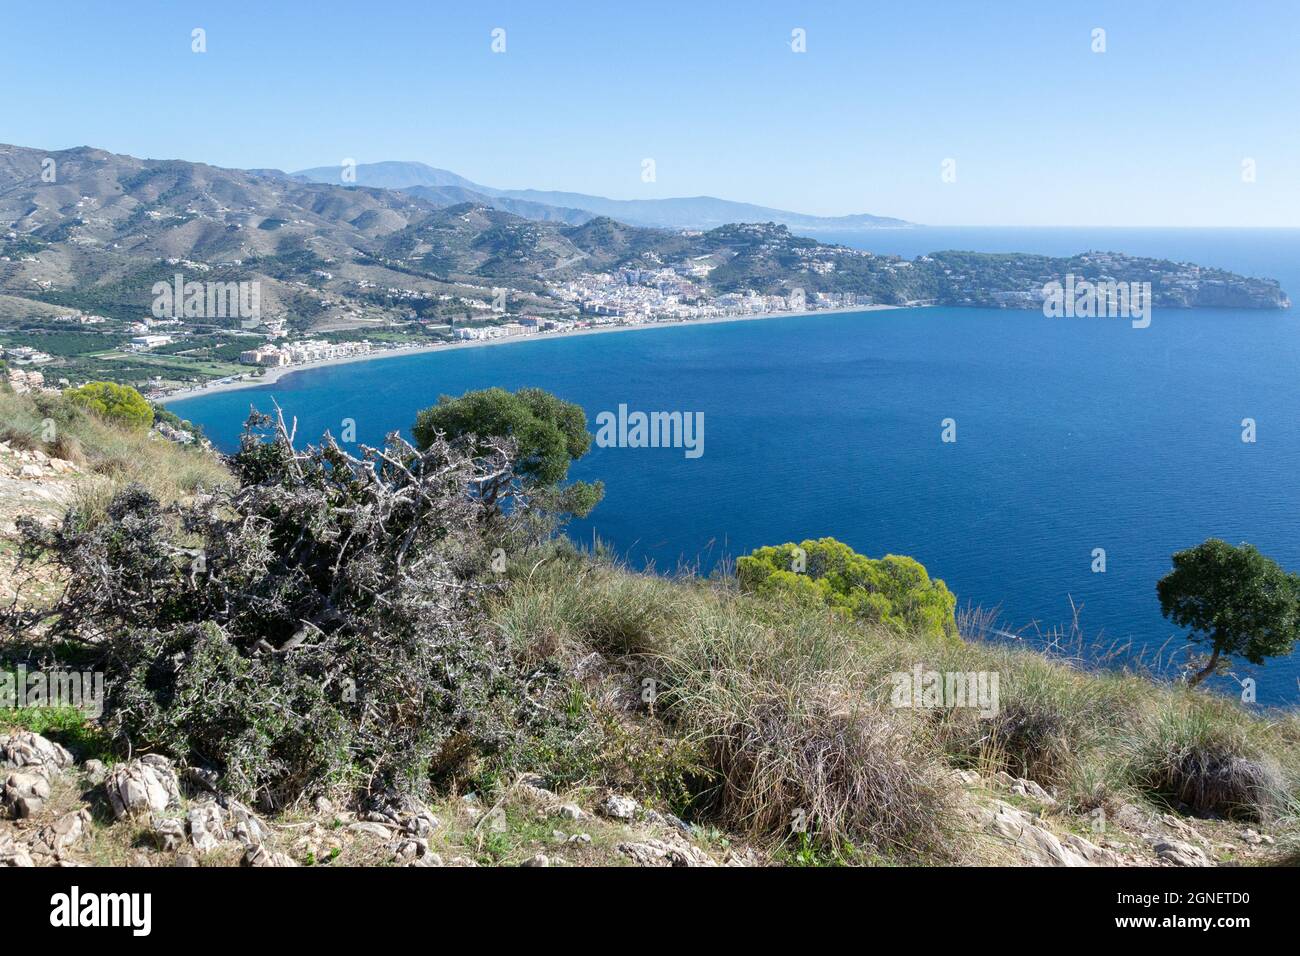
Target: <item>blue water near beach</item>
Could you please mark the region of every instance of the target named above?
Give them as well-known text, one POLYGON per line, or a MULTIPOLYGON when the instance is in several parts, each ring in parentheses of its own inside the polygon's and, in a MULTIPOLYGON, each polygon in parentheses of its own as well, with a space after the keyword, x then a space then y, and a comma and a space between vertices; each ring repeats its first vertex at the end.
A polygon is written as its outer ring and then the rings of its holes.
MULTIPOLYGON (((683 563, 702 569, 761 545, 831 535, 867 554, 912 554, 953 589, 960 603, 996 607, 1010 630, 1068 624, 1072 599, 1089 642, 1179 647, 1181 635, 1160 616, 1155 587, 1173 552, 1213 536, 1252 543, 1291 570, 1300 571, 1300 325, 1293 311, 1157 310, 1149 329, 1135 330, 1124 320, 1048 320, 1036 312, 937 308, 799 317, 636 331, 408 356, 297 372, 270 386, 172 402, 173 411, 202 425, 222 448, 233 448, 250 404, 269 409, 273 398, 299 420, 299 436, 339 435, 344 419, 355 419, 358 441, 377 444, 392 429, 408 430, 417 412, 439 396, 487 386, 540 386, 586 408, 593 428, 597 412, 618 409, 702 411, 705 419, 704 456, 688 460, 681 449, 596 448, 572 470, 572 477, 605 480, 607 496, 591 517, 570 529, 582 541, 597 535, 634 563, 671 571, 683 563), (1258 442, 1242 443, 1242 418, 1258 422, 1258 442), (941 420, 957 421, 957 443, 941 443, 941 420), (1106 573, 1090 571, 1095 547, 1107 551, 1106 573)), ((914 229, 822 238, 907 255, 950 248, 1066 254, 1097 248, 1179 259, 1277 279, 1291 296, 1300 296, 1300 230, 914 229)), ((1237 667, 1236 675, 1256 677, 1260 705, 1300 702, 1300 655, 1259 668, 1237 667)))

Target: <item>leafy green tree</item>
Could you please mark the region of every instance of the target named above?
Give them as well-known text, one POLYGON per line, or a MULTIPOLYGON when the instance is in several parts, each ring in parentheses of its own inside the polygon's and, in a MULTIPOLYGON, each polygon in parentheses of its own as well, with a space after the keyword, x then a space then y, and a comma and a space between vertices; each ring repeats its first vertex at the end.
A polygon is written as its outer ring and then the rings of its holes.
POLYGON ((941 579, 931 579, 923 565, 908 556, 887 555, 875 560, 859 553, 830 537, 761 548, 737 560, 737 572, 742 588, 752 592, 777 596, 806 605, 826 605, 843 614, 898 630, 952 639, 956 639, 955 598, 941 579))
POLYGON ((1193 643, 1209 643, 1210 655, 1203 667, 1188 678, 1193 687, 1227 663, 1230 658, 1237 655, 1254 664, 1261 665, 1266 657, 1289 655, 1300 633, 1300 578, 1283 570, 1278 564, 1247 543, 1235 547, 1214 537, 1195 547, 1172 555, 1173 569, 1156 584, 1163 615, 1178 626, 1190 629, 1193 643))
MULTIPOLYGON (((603 496, 603 483, 576 482, 561 487, 571 463, 589 451, 593 437, 587 430, 584 409, 538 388, 525 388, 513 393, 498 387, 464 393, 461 397, 440 396, 437 404, 419 412, 413 430, 418 448, 428 448, 440 432, 450 440, 470 435, 480 438, 509 437, 517 446, 514 471, 535 505, 553 513, 567 513, 582 517, 589 513, 603 496)), ((491 487, 484 490, 488 502, 494 502, 502 489, 491 487)))
POLYGON ((70 401, 95 413, 107 421, 134 429, 148 429, 154 422, 154 408, 135 388, 110 382, 91 382, 79 387, 66 390, 64 394, 70 401))

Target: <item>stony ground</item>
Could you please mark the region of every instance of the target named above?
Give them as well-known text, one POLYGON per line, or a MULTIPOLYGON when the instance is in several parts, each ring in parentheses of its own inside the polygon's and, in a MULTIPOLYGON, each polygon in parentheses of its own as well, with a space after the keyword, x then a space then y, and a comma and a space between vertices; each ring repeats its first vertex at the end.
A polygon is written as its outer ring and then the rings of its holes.
MULTIPOLYGON (((471 792, 430 805, 397 796, 360 807, 343 807, 321 797, 312 805, 268 818, 213 789, 202 774, 179 770, 163 756, 149 755, 109 767, 96 760, 79 762, 63 747, 40 735, 23 731, 0 735, 0 866, 359 866, 748 866, 799 861, 782 854, 773 855, 643 806, 629 796, 605 791, 554 792, 539 778, 525 775, 489 800, 471 792)), ((981 862, 1023 866, 1202 866, 1274 863, 1277 851, 1269 834, 1225 821, 1193 821, 1128 806, 1108 818, 1067 816, 1037 784, 1003 774, 990 779, 962 771, 974 856, 981 862)))
POLYGON ((755 850, 736 846, 718 834, 697 830, 670 816, 647 809, 625 795, 594 791, 559 795, 545 788, 537 778, 522 777, 490 801, 468 793, 431 806, 398 796, 360 808, 345 808, 320 797, 313 805, 269 818, 209 788, 201 775, 179 772, 166 758, 150 755, 110 767, 94 760, 79 764, 63 747, 29 731, 0 736, 3 791, 0 804, 0 866, 76 865, 145 866, 469 866, 492 865, 549 866, 618 865, 665 866, 757 865, 764 860, 755 850))
POLYGON ((965 786, 968 800, 966 812, 983 837, 989 837, 1002 852, 1002 861, 1014 865, 1053 866, 1200 866, 1255 864, 1264 865, 1279 862, 1275 838, 1254 828, 1225 820, 1205 820, 1179 816, 1128 803, 1109 813, 1100 810, 1080 815, 1063 812, 1055 798, 1033 781, 1013 777, 1003 771, 988 779, 970 771, 958 771, 955 776, 965 786))

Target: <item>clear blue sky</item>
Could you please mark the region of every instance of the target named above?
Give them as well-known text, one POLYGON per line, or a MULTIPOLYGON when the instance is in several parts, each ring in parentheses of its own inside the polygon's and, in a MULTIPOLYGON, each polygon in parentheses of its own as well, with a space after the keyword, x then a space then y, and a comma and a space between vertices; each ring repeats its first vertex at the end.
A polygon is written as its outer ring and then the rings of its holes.
POLYGON ((708 194, 819 214, 870 212, 934 224, 1300 226, 1300 4, 1292 0, 1069 2, 764 2, 540 3, 240 0, 8 3, 0 11, 0 141, 51 149, 87 144, 139 156, 291 170, 355 160, 421 160, 493 186, 562 189, 629 199, 708 194), (191 53, 191 29, 206 29, 208 52, 191 53), (790 51, 791 29, 806 29, 807 53, 790 51), (505 28, 507 52, 492 54, 490 32, 505 28), (955 158, 957 182, 941 182, 940 163, 955 158), (1106 29, 1106 53, 1091 52, 1094 27, 1106 29), (657 182, 641 182, 642 159, 656 161, 657 182), (1242 159, 1255 159, 1257 182, 1242 183, 1242 159))

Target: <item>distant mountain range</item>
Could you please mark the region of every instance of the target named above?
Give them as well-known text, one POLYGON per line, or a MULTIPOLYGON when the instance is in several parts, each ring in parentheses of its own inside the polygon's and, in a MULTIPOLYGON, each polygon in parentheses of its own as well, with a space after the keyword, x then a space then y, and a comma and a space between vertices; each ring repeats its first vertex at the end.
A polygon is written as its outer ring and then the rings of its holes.
POLYGON ((566 220, 577 208, 516 197, 484 197, 453 174, 433 169, 379 169, 389 182, 409 182, 417 172, 424 182, 404 189, 335 185, 271 170, 236 170, 177 160, 147 160, 86 147, 52 151, 0 144, 0 329, 78 311, 126 322, 149 313, 154 284, 172 281, 176 273, 208 282, 259 282, 263 316, 285 319, 298 332, 377 327, 418 318, 444 323, 482 307, 497 287, 509 287, 512 312, 542 314, 575 310, 556 288, 582 273, 633 273, 635 282, 673 268, 688 297, 707 298, 750 291, 775 296, 853 294, 859 303, 1041 306, 1044 282, 1067 275, 1152 282, 1156 306, 1284 308, 1287 300, 1275 281, 1243 278, 1224 271, 1110 254, 1062 258, 942 252, 908 261, 803 237, 781 222, 730 223, 696 233, 639 226, 582 210, 580 223, 566 220), (506 201, 546 207, 528 216, 498 206, 506 201), (537 221, 544 210, 553 210, 551 221, 537 221))
MULTIPOLYGON (((475 201, 525 218, 578 225, 601 215, 632 225, 655 228, 705 230, 736 222, 772 222, 802 232, 849 232, 857 230, 911 226, 906 220, 863 214, 834 217, 820 217, 706 196, 684 198, 619 200, 579 193, 524 189, 506 190, 475 183, 455 173, 416 162, 385 162, 356 165, 354 185, 403 191, 443 206, 475 201)), ((290 175, 303 181, 344 185, 341 165, 303 170, 290 175)))

